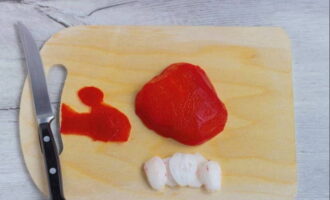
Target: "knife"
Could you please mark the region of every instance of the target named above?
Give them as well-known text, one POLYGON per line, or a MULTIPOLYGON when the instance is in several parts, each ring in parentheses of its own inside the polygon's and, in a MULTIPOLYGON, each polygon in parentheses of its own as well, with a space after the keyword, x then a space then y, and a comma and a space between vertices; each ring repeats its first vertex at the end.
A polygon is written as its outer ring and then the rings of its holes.
POLYGON ((41 152, 42 151, 48 179, 48 183, 51 200, 65 200, 63 190, 61 171, 58 152, 52 131, 50 125, 53 119, 55 118, 52 110, 47 88, 46 80, 40 55, 36 44, 30 32, 21 22, 17 23, 18 34, 23 47, 23 51, 30 81, 33 95, 36 118, 38 123, 39 129, 39 139, 41 148, 41 152))

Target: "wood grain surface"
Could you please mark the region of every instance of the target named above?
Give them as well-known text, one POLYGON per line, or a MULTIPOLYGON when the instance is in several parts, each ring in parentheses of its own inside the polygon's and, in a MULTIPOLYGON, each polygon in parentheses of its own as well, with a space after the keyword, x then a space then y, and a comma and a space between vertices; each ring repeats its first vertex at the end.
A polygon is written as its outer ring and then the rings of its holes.
MULTIPOLYGON (((298 183, 298 200, 329 200, 329 194, 329 33, 329 1, 321 0, 280 0, 276 1, 270 0, 251 0, 247 1, 239 0, 182 0, 178 1, 152 0, 99 0, 95 1, 83 0, 49 0, 45 1, 33 0, 6 0, 0 3, 0 147, 0 199, 13 200, 42 200, 46 199, 34 185, 25 167, 19 141, 18 115, 21 93, 26 73, 22 55, 13 24, 20 20, 29 27, 40 47, 51 35, 66 27, 85 24, 122 25, 202 25, 225 26, 279 26, 284 28, 288 34, 292 42, 293 57, 294 97, 297 139, 298 183)), ((50 93, 55 110, 58 102, 59 94, 58 85, 61 83, 57 72, 49 81, 50 93)))
MULTIPOLYGON (((67 104, 79 112, 88 112, 89 108, 80 102, 76 94, 79 89, 85 86, 96 86, 105 92, 105 101, 127 114, 132 124, 131 137, 127 143, 120 144, 114 143, 93 142, 90 138, 71 135, 63 135, 64 150, 61 157, 65 192, 68 200, 83 199, 95 200, 112 199, 164 199, 183 200, 194 199, 277 200, 282 199, 293 200, 296 193, 296 149, 294 125, 291 59, 290 43, 285 33, 279 28, 189 27, 131 27, 80 26, 64 30, 54 35, 44 46, 41 52, 47 70, 55 64, 63 64, 67 70, 67 76, 62 95, 62 102, 67 104), (145 127, 134 113, 134 103, 135 95, 144 83, 159 73, 167 66, 176 62, 188 62, 202 66, 209 76, 221 98, 227 106, 229 118, 226 128, 222 134, 200 146, 190 147, 159 136, 145 127), (162 193, 151 190, 146 181, 141 167, 145 161, 156 155, 163 157, 169 156, 176 152, 199 153, 222 164, 223 175, 223 188, 220 192, 209 194, 198 189, 183 188, 167 189, 162 193)), ((36 132, 34 119, 30 117, 33 108, 28 83, 23 89, 20 118, 20 128, 21 142, 25 161, 33 179, 38 187, 45 192, 47 185, 42 176, 42 158, 38 143, 38 136, 30 137, 36 132)))

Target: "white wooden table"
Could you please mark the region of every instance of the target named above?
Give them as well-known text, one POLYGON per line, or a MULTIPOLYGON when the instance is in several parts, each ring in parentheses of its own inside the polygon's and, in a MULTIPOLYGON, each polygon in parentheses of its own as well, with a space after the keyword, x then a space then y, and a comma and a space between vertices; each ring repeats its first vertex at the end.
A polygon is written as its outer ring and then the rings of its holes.
POLYGON ((329 0, 265 0, 261 1, 253 0, 246 1, 242 0, 146 0, 142 1, 122 0, 50 0, 46 1, 28 0, 21 2, 0 0, 0 200, 37 200, 46 199, 38 191, 32 183, 25 167, 20 149, 18 127, 19 100, 25 75, 25 69, 20 48, 18 47, 17 36, 13 26, 16 21, 21 21, 29 27, 40 45, 54 33, 68 26, 87 24, 124 25, 206 25, 229 26, 281 26, 287 31, 292 41, 293 55, 295 103, 299 184, 297 200, 329 200, 329 69, 329 0))

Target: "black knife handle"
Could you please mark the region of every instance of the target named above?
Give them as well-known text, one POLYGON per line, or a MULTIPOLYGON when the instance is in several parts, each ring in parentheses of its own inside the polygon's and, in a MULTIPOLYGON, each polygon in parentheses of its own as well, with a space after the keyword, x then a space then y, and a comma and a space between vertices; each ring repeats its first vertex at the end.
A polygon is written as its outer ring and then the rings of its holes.
POLYGON ((39 125, 40 131, 40 141, 41 147, 44 157, 45 164, 48 180, 49 190, 51 198, 51 200, 65 200, 64 196, 62 183, 61 168, 60 166, 58 153, 56 145, 52 131, 50 125, 50 123, 43 123, 39 125))

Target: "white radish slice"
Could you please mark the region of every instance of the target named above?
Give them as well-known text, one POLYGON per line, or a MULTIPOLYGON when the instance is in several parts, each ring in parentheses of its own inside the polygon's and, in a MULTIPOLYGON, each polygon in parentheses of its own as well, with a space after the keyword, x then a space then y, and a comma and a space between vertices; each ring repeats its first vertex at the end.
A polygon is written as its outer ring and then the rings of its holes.
MULTIPOLYGON (((191 183, 188 185, 191 187, 200 187, 202 186, 202 182, 199 179, 198 173, 199 169, 203 164, 207 162, 207 161, 201 154, 197 153, 190 156, 194 156, 196 161, 197 167, 195 174, 194 172, 194 177, 192 177, 191 183)), ((189 154, 184 154, 187 155, 191 155, 189 154)))
POLYGON ((153 157, 144 164, 144 168, 148 181, 152 188, 156 190, 160 190, 164 188, 165 185, 167 180, 166 175, 166 168, 164 163, 162 159, 158 157, 153 157))
POLYGON ((168 185, 172 187, 177 186, 177 184, 174 179, 170 171, 169 166, 169 162, 170 158, 166 158, 164 159, 163 160, 163 161, 165 165, 167 174, 166 173, 167 178, 166 185, 168 185))
POLYGON ((221 169, 218 163, 213 161, 209 161, 207 162, 201 166, 199 173, 199 177, 201 181, 204 185, 207 191, 212 192, 219 190, 221 187, 221 175, 222 177, 221 169))
POLYGON ((205 159, 206 158, 199 153, 195 153, 197 154, 194 154, 196 158, 198 165, 204 164, 204 163, 208 161, 209 160, 205 159))
POLYGON ((202 185, 201 184, 197 176, 198 164, 195 155, 188 154, 176 153, 170 158, 169 162, 169 166, 170 172, 172 175, 175 181, 178 185, 183 186, 199 187, 202 185))

